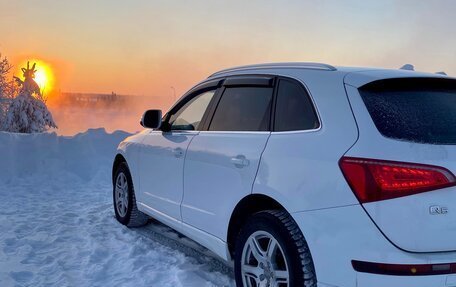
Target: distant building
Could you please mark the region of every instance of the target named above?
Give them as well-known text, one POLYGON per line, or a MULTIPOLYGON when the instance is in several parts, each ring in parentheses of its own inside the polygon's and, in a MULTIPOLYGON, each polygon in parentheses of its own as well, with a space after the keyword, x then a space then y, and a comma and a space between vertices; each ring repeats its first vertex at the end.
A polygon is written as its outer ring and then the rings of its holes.
POLYGON ((114 108, 120 108, 125 109, 134 106, 138 106, 142 109, 155 108, 167 109, 172 103, 172 99, 165 97, 144 96, 128 95, 120 95, 114 92, 109 94, 87 93, 65 92, 60 92, 58 96, 54 99, 56 103, 62 106, 76 107, 89 108, 93 107, 114 108))
POLYGON ((77 104, 94 103, 100 102, 107 103, 112 103, 118 101, 126 100, 126 98, 130 96, 125 95, 121 96, 113 92, 110 94, 83 93, 82 93, 62 92, 59 98, 60 102, 65 103, 77 104))

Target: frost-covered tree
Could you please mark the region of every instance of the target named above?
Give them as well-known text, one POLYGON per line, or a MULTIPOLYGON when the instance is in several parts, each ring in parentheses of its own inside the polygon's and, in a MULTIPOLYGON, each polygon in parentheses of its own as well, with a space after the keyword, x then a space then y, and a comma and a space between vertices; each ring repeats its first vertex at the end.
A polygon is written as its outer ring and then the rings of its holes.
POLYGON ((11 69, 12 69, 12 65, 9 63, 8 59, 0 54, 0 131, 4 127, 6 119, 6 114, 9 103, 16 91, 17 87, 12 80, 8 80, 8 75, 11 69))
POLYGON ((19 78, 15 77, 20 89, 18 94, 11 102, 6 113, 5 130, 9 132, 30 133, 44 132, 50 128, 57 128, 50 112, 47 108, 39 87, 34 80, 36 71, 35 69, 36 63, 30 68, 29 63, 27 63, 27 68, 22 68, 24 81, 20 80, 19 78))
POLYGON ((7 81, 7 76, 9 73, 12 67, 12 66, 9 62, 5 56, 4 59, 0 53, 0 96, 5 96, 4 94, 6 91, 9 84, 8 79, 7 81))

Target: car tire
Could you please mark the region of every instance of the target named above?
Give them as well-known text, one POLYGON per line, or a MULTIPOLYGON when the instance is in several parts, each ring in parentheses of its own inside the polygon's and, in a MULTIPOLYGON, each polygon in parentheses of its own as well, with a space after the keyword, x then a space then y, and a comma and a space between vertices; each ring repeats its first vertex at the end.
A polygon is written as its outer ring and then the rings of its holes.
POLYGON ((145 225, 148 221, 149 217, 145 214, 138 210, 136 203, 136 199, 135 195, 134 188, 131 176, 128 166, 125 162, 121 162, 118 166, 114 175, 113 182, 113 205, 115 213, 116 218, 120 223, 129 227, 139 227, 145 225))
POLYGON ((286 211, 278 210, 267 210, 252 215, 241 229, 235 245, 235 277, 237 286, 247 287, 254 286, 294 286, 317 287, 317 282, 314 267, 310 251, 302 233, 294 220, 286 211))

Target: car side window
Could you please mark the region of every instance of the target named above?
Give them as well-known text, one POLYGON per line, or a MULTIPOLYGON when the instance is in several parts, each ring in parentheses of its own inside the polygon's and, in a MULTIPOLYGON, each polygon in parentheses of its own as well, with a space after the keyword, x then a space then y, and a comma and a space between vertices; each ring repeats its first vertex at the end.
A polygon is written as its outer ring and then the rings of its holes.
POLYGON ((303 87, 293 81, 287 80, 280 80, 278 89, 275 115, 274 126, 274 131, 287 131, 304 130, 315 129, 319 127, 319 123, 317 115, 309 96, 303 87))
POLYGON ((209 104, 215 93, 215 90, 211 90, 203 93, 196 96, 179 109, 177 112, 170 116, 168 123, 171 130, 198 130, 201 126, 201 121, 206 110, 209 104))
POLYGON ((224 92, 217 107, 210 125, 209 128, 210 131, 269 131, 270 116, 272 104, 273 88, 269 87, 227 87, 224 92))

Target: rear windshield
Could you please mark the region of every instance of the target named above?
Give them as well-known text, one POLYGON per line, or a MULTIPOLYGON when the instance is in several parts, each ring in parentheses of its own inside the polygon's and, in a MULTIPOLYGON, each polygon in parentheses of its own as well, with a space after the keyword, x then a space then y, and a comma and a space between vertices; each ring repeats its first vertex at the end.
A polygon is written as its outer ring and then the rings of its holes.
POLYGON ((456 80, 446 79, 420 78, 409 78, 405 79, 394 79, 378 81, 368 84, 360 88, 360 93, 365 104, 376 126, 380 133, 387 137, 411 142, 435 144, 456 144, 456 80))

